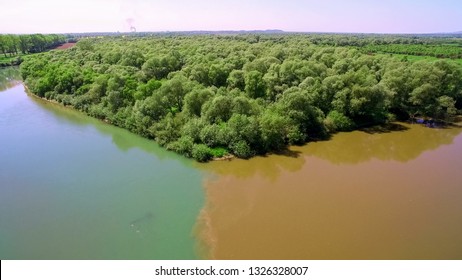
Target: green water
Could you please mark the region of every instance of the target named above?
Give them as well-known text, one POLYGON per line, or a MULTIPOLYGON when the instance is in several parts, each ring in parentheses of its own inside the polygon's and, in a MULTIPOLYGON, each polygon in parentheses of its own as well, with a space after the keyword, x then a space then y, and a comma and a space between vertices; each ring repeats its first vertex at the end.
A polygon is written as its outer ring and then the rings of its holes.
POLYGON ((27 95, 22 84, 18 83, 17 69, 0 69, 0 259, 196 259, 196 254, 193 230, 196 219, 203 204, 202 173, 191 166, 193 162, 158 147, 153 141, 147 140, 74 111, 27 95))

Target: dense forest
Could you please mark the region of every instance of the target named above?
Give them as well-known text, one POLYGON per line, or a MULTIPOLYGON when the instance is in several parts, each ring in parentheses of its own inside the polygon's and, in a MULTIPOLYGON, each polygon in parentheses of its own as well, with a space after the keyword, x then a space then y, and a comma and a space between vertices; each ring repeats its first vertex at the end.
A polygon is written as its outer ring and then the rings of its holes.
POLYGON ((230 154, 243 158, 285 149, 288 145, 305 143, 313 139, 325 138, 338 131, 346 131, 394 120, 420 116, 449 121, 462 107, 462 66, 450 59, 410 61, 379 52, 404 50, 409 54, 423 50, 433 56, 460 58, 460 40, 396 37, 366 38, 347 36, 292 34, 246 34, 242 35, 148 36, 144 37, 126 36, 81 39, 74 48, 43 53, 25 59, 21 66, 23 79, 32 93, 47 99, 54 100, 141 135, 153 139, 166 148, 201 161, 230 154), (448 41, 447 48, 441 43, 432 47, 432 40, 448 41))

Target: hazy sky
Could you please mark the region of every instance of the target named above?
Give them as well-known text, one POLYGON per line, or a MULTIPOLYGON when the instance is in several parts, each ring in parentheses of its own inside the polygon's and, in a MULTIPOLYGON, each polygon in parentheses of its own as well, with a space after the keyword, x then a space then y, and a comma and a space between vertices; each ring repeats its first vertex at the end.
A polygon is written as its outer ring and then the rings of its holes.
POLYGON ((0 33, 57 33, 103 31, 114 32, 118 31, 125 32, 130 31, 130 26, 134 26, 139 31, 178 31, 201 30, 244 30, 281 29, 287 31, 393 33, 421 33, 462 31, 462 0, 456 0, 368 0, 228 0, 224 1, 214 0, 104 0, 0 0, 0 33))

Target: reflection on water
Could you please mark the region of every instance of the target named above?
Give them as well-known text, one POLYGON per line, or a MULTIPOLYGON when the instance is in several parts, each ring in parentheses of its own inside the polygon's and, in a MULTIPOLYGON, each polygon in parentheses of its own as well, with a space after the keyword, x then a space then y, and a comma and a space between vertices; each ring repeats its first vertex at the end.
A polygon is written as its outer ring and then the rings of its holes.
POLYGON ((192 161, 178 155, 161 147, 153 141, 143 138, 128 131, 108 124, 100 120, 84 115, 79 111, 64 107, 60 104, 51 103, 35 96, 30 96, 32 102, 33 102, 42 109, 52 114, 61 122, 68 122, 73 125, 96 128, 101 134, 111 137, 114 144, 122 151, 127 151, 134 148, 143 150, 145 152, 153 154, 159 159, 170 159, 173 157, 181 163, 191 167, 192 161), (133 141, 136 137, 139 141, 133 141))
POLYGON ((343 133, 334 135, 332 140, 325 144, 318 144, 309 145, 297 150, 305 154, 328 160, 332 163, 339 164, 358 164, 372 159, 387 160, 406 162, 413 160, 426 151, 433 150, 443 145, 447 145, 451 144, 454 138, 460 133, 460 129, 430 129, 421 125, 414 125, 409 129, 412 126, 405 124, 395 124, 395 130, 384 132, 370 133, 362 131, 356 131, 349 133, 343 133))
POLYGON ((363 163, 375 159, 386 161, 408 162, 417 158, 424 152, 436 149, 443 145, 450 145, 456 136, 461 133, 461 129, 449 128, 431 129, 421 125, 414 125, 402 123, 395 123, 388 126, 392 129, 371 129, 335 134, 329 141, 312 142, 304 146, 293 146, 287 151, 272 155, 253 158, 249 160, 242 160, 238 159, 231 162, 215 162, 211 164, 195 164, 200 168, 211 170, 213 174, 230 175, 241 177, 262 176, 269 180, 276 180, 282 172, 294 172, 300 170, 306 163, 306 157, 309 156, 326 160, 334 164, 343 164, 350 165, 363 163))
POLYGON ((21 79, 20 73, 18 67, 8 67, 4 68, 0 68, 0 92, 12 87, 20 83, 21 79))
POLYGON ((275 155, 247 160, 234 160, 230 162, 215 162, 199 166, 215 174, 206 180, 206 204, 197 223, 197 233, 204 257, 221 259, 462 259, 462 191, 459 174, 462 163, 462 129, 430 129, 417 125, 399 124, 395 131, 377 133, 359 131, 334 135, 330 141, 311 143, 305 146, 291 148, 300 155, 293 157, 275 155))

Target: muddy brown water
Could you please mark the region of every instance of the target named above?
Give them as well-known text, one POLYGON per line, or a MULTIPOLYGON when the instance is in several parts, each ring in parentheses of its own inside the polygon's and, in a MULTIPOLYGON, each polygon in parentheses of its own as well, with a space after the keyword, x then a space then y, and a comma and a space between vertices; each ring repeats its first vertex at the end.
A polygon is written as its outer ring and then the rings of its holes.
POLYGON ((375 131, 360 131, 336 134, 330 141, 311 143, 302 147, 293 147, 288 153, 250 159, 211 163, 199 166, 212 174, 205 179, 205 205, 198 220, 196 234, 201 243, 202 257, 216 259, 462 259, 462 187, 461 178, 462 156, 462 130, 458 128, 446 129, 431 129, 418 125, 400 123, 394 125, 391 130, 375 131))

